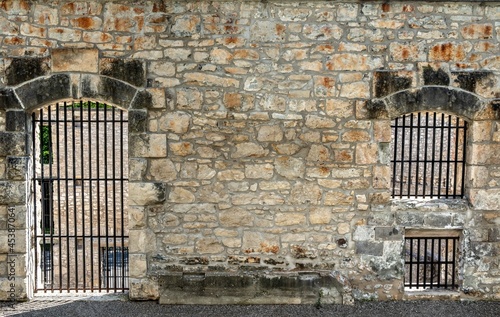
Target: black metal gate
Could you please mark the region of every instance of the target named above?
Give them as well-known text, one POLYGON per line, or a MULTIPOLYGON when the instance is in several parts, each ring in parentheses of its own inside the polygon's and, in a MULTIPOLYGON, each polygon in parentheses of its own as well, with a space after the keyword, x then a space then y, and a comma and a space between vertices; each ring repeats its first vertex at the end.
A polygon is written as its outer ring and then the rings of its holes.
POLYGON ((128 128, 127 113, 119 109, 96 102, 79 102, 52 105, 32 113, 33 167, 33 196, 35 235, 36 291, 124 291, 128 289, 128 223, 127 214, 128 128))

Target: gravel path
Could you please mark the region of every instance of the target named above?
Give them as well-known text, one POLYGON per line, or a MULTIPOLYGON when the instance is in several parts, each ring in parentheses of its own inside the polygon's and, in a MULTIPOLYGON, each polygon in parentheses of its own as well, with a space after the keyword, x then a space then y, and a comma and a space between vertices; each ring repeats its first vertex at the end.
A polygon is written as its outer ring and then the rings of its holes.
POLYGON ((243 316, 247 317, 258 316, 278 317, 283 316, 303 317, 316 316, 336 316, 363 317, 382 316, 386 317, 393 316, 415 316, 458 317, 462 316, 495 317, 500 316, 500 302, 482 301, 410 301, 388 302, 374 302, 358 303, 354 306, 334 305, 326 305, 319 308, 311 305, 256 305, 250 306, 220 305, 210 306, 188 305, 160 305, 155 302, 133 302, 120 300, 102 301, 73 299, 71 300, 36 300, 26 303, 19 303, 13 306, 6 306, 5 303, 0 303, 0 316, 96 316, 103 317, 132 316, 136 317, 143 316, 171 316, 175 317, 194 316, 206 317, 215 316, 243 316))

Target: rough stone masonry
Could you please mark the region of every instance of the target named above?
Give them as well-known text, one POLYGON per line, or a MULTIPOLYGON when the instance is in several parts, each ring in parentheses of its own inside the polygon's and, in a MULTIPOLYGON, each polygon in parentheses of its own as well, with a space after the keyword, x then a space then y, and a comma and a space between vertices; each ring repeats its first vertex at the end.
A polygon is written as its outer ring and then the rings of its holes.
POLYGON ((0 299, 8 300, 12 293, 8 259, 15 259, 15 298, 30 299, 34 288, 33 221, 31 216, 29 122, 32 111, 62 100, 92 99, 129 110, 129 161, 130 299, 159 299, 163 303, 349 303, 355 300, 391 300, 404 298, 404 238, 407 230, 460 231, 459 290, 451 295, 458 298, 500 299, 500 76, 500 3, 495 1, 180 1, 65 1, 2 0, 0 10, 0 299), (391 199, 391 119, 413 111, 438 110, 460 116, 468 121, 465 198, 456 200, 391 199), (15 233, 16 244, 9 248, 9 234, 15 233), (14 232, 9 232, 9 223, 15 223, 14 232))

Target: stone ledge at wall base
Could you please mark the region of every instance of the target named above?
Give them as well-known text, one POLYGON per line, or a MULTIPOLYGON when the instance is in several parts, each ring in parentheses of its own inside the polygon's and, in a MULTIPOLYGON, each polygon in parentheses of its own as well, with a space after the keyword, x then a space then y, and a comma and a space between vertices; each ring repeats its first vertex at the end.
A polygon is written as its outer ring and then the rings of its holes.
POLYGON ((334 272, 295 272, 291 273, 276 273, 263 275, 216 273, 170 273, 159 276, 160 304, 185 304, 208 305, 219 305, 236 304, 240 305, 255 304, 310 304, 314 305, 331 304, 353 304, 350 285, 339 275, 334 272))

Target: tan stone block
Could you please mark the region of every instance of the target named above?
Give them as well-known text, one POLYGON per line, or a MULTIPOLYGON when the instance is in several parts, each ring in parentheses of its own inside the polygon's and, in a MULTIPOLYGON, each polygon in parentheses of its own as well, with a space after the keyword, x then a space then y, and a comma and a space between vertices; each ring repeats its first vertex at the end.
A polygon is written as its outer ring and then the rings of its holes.
POLYGON ((191 122, 191 115, 187 113, 183 112, 172 112, 164 115, 160 117, 158 121, 159 129, 162 131, 170 131, 175 133, 180 134, 186 133, 189 129, 191 122))
POLYGON ((332 191, 325 193, 324 202, 324 204, 328 206, 345 205, 350 205, 353 203, 354 199, 353 195, 344 193, 339 191, 332 191))
POLYGON ((374 166, 373 169, 373 188, 380 189, 388 189, 390 188, 391 180, 391 168, 388 166, 374 166))
POLYGON ((322 191, 320 187, 316 184, 312 183, 306 183, 298 182, 293 185, 290 195, 289 202, 293 205, 307 204, 305 203, 316 205, 320 203, 322 195, 322 191))
POLYGON ((315 115, 307 115, 305 125, 310 128, 315 129, 327 129, 334 128, 336 125, 335 121, 329 118, 324 117, 315 115))
POLYGON ((331 155, 330 151, 326 146, 313 144, 311 146, 306 159, 308 161, 319 162, 323 162, 330 161, 331 159, 331 155))
POLYGON ((275 160, 275 164, 276 172, 280 175, 288 179, 303 178, 305 171, 305 162, 301 159, 292 157, 284 156, 285 157, 280 157, 275 160))
POLYGON ((145 254, 129 254, 129 272, 130 278, 136 278, 145 277, 147 273, 147 258, 145 254))
POLYGON ((195 85, 204 86, 208 86, 229 87, 238 88, 240 84, 239 80, 229 77, 222 77, 214 75, 210 75, 205 73, 187 73, 183 76, 187 83, 195 85))
POLYGON ((197 110, 201 109, 202 103, 203 102, 202 93, 198 89, 192 88, 184 88, 177 91, 177 97, 176 108, 181 109, 197 110))
POLYGON ((240 181, 244 179, 245 179, 245 175, 243 171, 234 169, 230 170, 225 170, 218 172, 217 177, 218 180, 221 181, 229 181, 233 180, 240 181))
POLYGON ((165 188, 163 188, 156 183, 147 183, 129 182, 129 205, 134 205, 143 206, 152 204, 156 204, 165 200, 165 188))
POLYGON ((247 142, 243 143, 241 143, 236 145, 236 151, 232 154, 232 158, 256 157, 261 157, 266 156, 269 152, 269 150, 265 149, 260 145, 255 143, 247 142))
POLYGON ((64 28, 60 27, 58 28, 52 28, 48 29, 48 38, 50 39, 54 39, 63 42, 78 42, 81 40, 82 36, 82 31, 69 28, 64 28))
POLYGON ((279 235, 272 234, 259 232, 245 231, 243 235, 243 241, 242 248, 245 253, 270 253, 277 254, 280 250, 279 235))
POLYGON ((225 227, 235 227, 248 226, 252 226, 254 220, 254 216, 250 213, 241 208, 233 208, 224 211, 219 214, 219 220, 221 225, 225 227))
POLYGON ((260 193, 248 193, 234 194, 231 201, 235 205, 282 205, 285 201, 283 197, 275 193, 271 192, 264 192, 260 193))
POLYGON ((261 109, 262 110, 273 111, 282 112, 286 110, 286 100, 284 97, 271 94, 269 94, 264 97, 260 103, 261 109))
POLYGON ((464 39, 488 39, 492 38, 493 32, 493 25, 491 24, 471 24, 466 26, 461 29, 461 33, 464 39))
POLYGON ((277 213, 275 219, 275 224, 278 226, 286 226, 301 225, 305 224, 306 220, 306 218, 304 214, 298 213, 277 213))
POLYGON ((317 167, 307 168, 306 171, 306 179, 307 177, 314 178, 326 178, 330 176, 331 169, 330 168, 325 166, 320 166, 322 167, 317 167))
POLYGON ((278 142, 282 140, 283 138, 283 133, 279 125, 272 125, 270 126, 264 126, 260 127, 257 136, 258 141, 265 142, 278 142))
POLYGON ((239 234, 237 230, 232 230, 221 228, 217 228, 214 230, 214 234, 218 237, 237 237, 239 234))
POLYGON ((285 181, 263 181, 259 183, 259 188, 262 190, 287 190, 291 188, 291 184, 289 182, 285 181))
POLYGON ((344 53, 342 54, 333 54, 330 59, 326 64, 327 69, 333 71, 362 71, 371 70, 383 67, 383 62, 382 58, 376 57, 372 57, 367 55, 348 53, 344 53))
POLYGON ((332 218, 332 213, 330 209, 331 208, 323 207, 314 207, 316 208, 311 208, 309 212, 309 223, 314 225, 315 224, 329 224, 332 218))
POLYGON ((98 58, 99 58, 97 49, 53 49, 51 57, 52 57, 52 66, 51 68, 53 72, 69 72, 73 71, 78 72, 83 72, 98 73, 98 58))
POLYGON ((129 230, 129 253, 143 253, 154 252, 157 250, 156 243, 156 235, 149 229, 143 229, 139 230, 129 230))
POLYGON ((133 229, 137 229, 144 228, 147 224, 147 216, 145 212, 145 208, 141 206, 129 206, 128 209, 129 224, 129 228, 133 229))
MULTIPOLYGON (((20 30, 20 34, 23 35, 33 37, 45 38, 47 33, 47 29, 43 27, 37 27, 29 23, 22 23, 21 26, 20 30)), ((8 34, 8 31, 7 32, 3 32, 4 35, 8 34)), ((2 28, 2 30, 8 30, 8 27, 6 29, 2 28)), ((0 23, 0 27, 2 27, 1 22, 0 23)), ((32 42, 31 45, 35 45, 32 42)))
POLYGON ((197 15, 189 15, 180 15, 175 18, 171 27, 171 31, 175 36, 180 37, 187 37, 195 35, 201 27, 201 18, 197 15))
POLYGON ((341 180, 333 179, 318 179, 318 183, 320 186, 332 189, 339 188, 341 187, 342 182, 341 180))
POLYGON ((274 166, 271 164, 258 164, 256 165, 246 165, 245 168, 245 174, 246 178, 255 179, 270 179, 273 177, 274 173, 274 166))
POLYGON ((174 187, 176 188, 172 189, 169 195, 169 201, 175 203, 183 203, 181 204, 191 203, 195 202, 196 199, 193 193, 186 189, 179 187, 174 187))
POLYGON ((193 148, 193 144, 189 142, 178 142, 174 143, 169 143, 169 149, 171 153, 171 154, 179 156, 186 156, 194 154, 195 152, 193 148))
POLYGON ((279 154, 284 155, 293 155, 297 153, 301 148, 300 146, 294 143, 280 143, 282 144, 277 144, 273 145, 274 150, 279 154))
POLYGON ((356 147, 356 153, 355 151, 356 158, 355 160, 357 164, 373 164, 377 162, 378 160, 378 145, 373 143, 366 143, 364 144, 357 144, 356 147))
POLYGON ((467 54, 471 49, 471 43, 466 43, 447 42, 443 43, 435 45, 429 49, 429 61, 443 61, 447 62, 454 61, 462 61, 466 59, 467 54))
POLYGON ((328 99, 326 102, 325 108, 325 112, 330 116, 334 117, 345 118, 353 117, 354 115, 355 105, 350 101, 338 99, 328 99))
POLYGON ((59 16, 57 8, 46 6, 47 5, 36 4, 33 11, 33 20, 36 24, 43 25, 58 25, 59 23, 59 16))
POLYGON ((335 163, 336 162, 345 163, 353 162, 354 156, 354 154, 352 150, 334 150, 333 154, 335 163))
POLYGON ((365 142, 370 141, 371 138, 368 132, 364 130, 350 130, 342 134, 342 141, 347 142, 365 142))
POLYGON ((186 234, 182 234, 170 233, 163 236, 162 243, 167 246, 172 245, 177 245, 186 244, 189 240, 187 235, 186 234))
POLYGON ((156 180, 167 182, 174 181, 177 177, 177 172, 176 168, 174 164, 171 160, 167 159, 155 159, 150 161, 150 169, 151 179, 156 180))
POLYGON ((340 90, 340 97, 352 99, 355 98, 361 98, 365 99, 370 97, 370 87, 368 82, 356 82, 352 83, 342 84, 340 90))
POLYGON ((148 69, 148 72, 156 77, 170 77, 175 76, 176 72, 175 63, 167 61, 161 60, 163 61, 154 61, 150 62, 148 69))
POLYGON ((351 230, 351 225, 348 223, 339 223, 337 227, 337 232, 342 235, 349 233, 351 230))
POLYGON ((379 142, 391 142, 391 137, 392 133, 391 132, 390 121, 388 120, 385 120, 381 121, 375 121, 373 126, 374 134, 374 141, 379 142))
POLYGON ((215 48, 210 53, 210 61, 216 64, 229 64, 232 60, 234 55, 229 52, 229 51, 225 49, 215 48))
POLYGON ((492 121, 474 121, 469 125, 471 128, 471 137, 469 140, 473 142, 477 142, 490 141, 492 140, 492 121))
POLYGON ((208 237, 209 238, 203 238, 196 241, 196 252, 203 254, 211 254, 220 253, 224 251, 224 247, 221 244, 217 239, 208 237))

